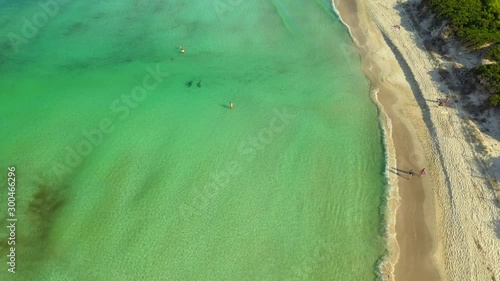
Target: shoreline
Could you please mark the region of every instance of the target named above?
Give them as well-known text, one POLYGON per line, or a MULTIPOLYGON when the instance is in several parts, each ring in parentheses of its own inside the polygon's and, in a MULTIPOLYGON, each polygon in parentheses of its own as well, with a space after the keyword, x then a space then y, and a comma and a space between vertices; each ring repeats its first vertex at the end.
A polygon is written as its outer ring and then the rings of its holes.
POLYGON ((386 150, 388 155, 387 160, 388 179, 389 183, 386 206, 385 215, 388 254, 379 266, 379 273, 384 280, 426 281, 441 280, 432 260, 432 253, 435 246, 433 237, 424 218, 435 216, 432 202, 428 202, 431 197, 427 194, 432 193, 428 178, 420 178, 416 176, 410 180, 406 172, 410 169, 419 170, 415 165, 424 166, 424 156, 420 154, 421 149, 417 140, 416 131, 409 120, 403 116, 401 109, 402 105, 409 102, 410 97, 399 97, 395 94, 402 89, 386 81, 389 76, 401 76, 399 65, 392 65, 385 61, 386 57, 378 57, 370 51, 383 49, 385 43, 381 35, 378 39, 374 30, 369 27, 368 19, 361 16, 365 13, 364 7, 357 3, 342 1, 336 5, 339 12, 346 24, 348 24, 352 35, 357 43, 357 48, 361 58, 362 70, 371 82, 371 90, 373 94, 373 98, 380 110, 382 126, 384 130, 386 150), (424 216, 424 205, 428 209, 424 216), (363 32, 363 28, 367 28, 368 32, 363 32))
POLYGON ((386 204, 387 242, 388 253, 383 263, 379 267, 379 274, 386 280, 418 281, 423 280, 496 280, 500 277, 500 266, 494 262, 500 260, 499 244, 500 232, 496 240, 494 226, 489 220, 498 222, 499 214, 494 202, 495 198, 493 188, 486 196, 491 202, 477 198, 469 187, 474 187, 486 191, 484 179, 490 177, 480 167, 474 145, 470 143, 470 134, 465 127, 475 125, 459 118, 465 115, 460 109, 458 99, 446 108, 436 107, 434 100, 451 92, 445 84, 433 80, 432 72, 438 69, 434 60, 424 49, 418 33, 413 30, 410 17, 401 7, 401 0, 380 0, 375 3, 363 0, 350 1, 340 0, 334 3, 340 18, 348 27, 361 57, 362 69, 370 81, 373 98, 381 112, 381 121, 385 134, 389 183, 388 200, 386 204), (425 166, 429 172, 422 178, 414 177, 409 181, 406 171, 413 168, 416 172, 425 166), (478 214, 471 216, 471 208, 478 208, 478 214), (402 25, 401 30, 390 29, 394 25, 402 25), (470 169, 470 174, 462 172, 470 169))

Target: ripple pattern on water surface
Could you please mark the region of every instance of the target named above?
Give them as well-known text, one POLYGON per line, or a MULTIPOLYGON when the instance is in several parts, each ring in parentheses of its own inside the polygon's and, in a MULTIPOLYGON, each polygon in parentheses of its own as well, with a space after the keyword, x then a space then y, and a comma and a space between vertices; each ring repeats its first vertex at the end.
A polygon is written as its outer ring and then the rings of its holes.
MULTIPOLYGON (((328 4, 315 1, 299 1, 292 4, 285 1, 143 1, 139 3, 122 1, 56 1, 61 8, 14 50, 9 40, 0 43, 6 50, 0 56, 0 156, 1 167, 15 165, 19 173, 18 273, 13 278, 20 280, 373 280, 377 261, 384 252, 384 243, 379 231, 381 222, 380 207, 385 188, 383 151, 376 107, 370 99, 368 82, 358 68, 358 57, 350 48, 349 34, 329 9, 328 4), (187 51, 181 55, 179 45, 187 51)), ((29 19, 43 10, 37 3, 26 1, 14 4, 0 0, 0 24, 1 32, 23 34, 22 15, 29 19)), ((0 270, 0 280, 8 273, 0 270)))

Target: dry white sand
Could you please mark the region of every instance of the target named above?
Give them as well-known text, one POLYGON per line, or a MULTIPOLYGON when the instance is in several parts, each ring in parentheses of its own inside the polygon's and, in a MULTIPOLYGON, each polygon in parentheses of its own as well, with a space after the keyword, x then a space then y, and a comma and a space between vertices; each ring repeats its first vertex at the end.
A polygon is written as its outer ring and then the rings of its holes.
MULTIPOLYGON (((398 0, 356 0, 356 16, 349 13, 354 9, 344 7, 341 11, 342 18, 350 24, 357 42, 365 59, 365 70, 379 92, 382 108, 388 116, 385 126, 391 139, 387 144, 394 144, 394 148, 389 147, 389 153, 397 153, 395 163, 400 170, 427 168, 427 173, 417 184, 413 178, 410 182, 399 175, 391 174, 391 181, 397 184, 400 192, 392 191, 395 200, 401 196, 401 206, 398 211, 396 226, 396 243, 390 240, 391 256, 383 269, 385 277, 404 281, 413 280, 500 280, 500 210, 491 177, 500 176, 500 147, 498 139, 483 135, 475 124, 465 119, 466 113, 460 110, 460 101, 453 97, 447 107, 437 107, 435 100, 453 92, 438 78, 436 69, 443 66, 441 61, 426 51, 407 14, 398 0), (477 152, 478 141, 486 145, 489 156, 477 152), (393 25, 401 25, 401 30, 393 29, 393 25), (429 231, 419 229, 428 227, 429 231), (415 259, 416 254, 422 258, 415 259), (421 191, 414 190, 421 187, 421 191)), ((391 201, 388 206, 394 210, 398 204, 391 201)), ((492 116, 494 124, 500 124, 497 117, 492 116)), ((352 4, 339 3, 346 7, 352 4)), ((390 226, 389 231, 394 231, 394 227, 390 226)))

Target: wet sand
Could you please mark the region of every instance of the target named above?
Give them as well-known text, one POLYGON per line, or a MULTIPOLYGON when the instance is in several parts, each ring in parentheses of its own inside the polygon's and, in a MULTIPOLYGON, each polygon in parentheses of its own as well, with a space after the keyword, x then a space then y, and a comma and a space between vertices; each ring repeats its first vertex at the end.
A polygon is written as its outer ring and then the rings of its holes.
POLYGON ((427 137, 424 132, 419 134, 415 126, 425 126, 422 121, 408 118, 406 107, 411 107, 415 112, 418 107, 411 92, 405 84, 405 76, 396 58, 389 53, 390 49, 380 33, 369 24, 362 4, 348 1, 341 1, 337 6, 344 21, 350 26, 352 34, 358 44, 358 50, 362 57, 362 68, 372 83, 372 90, 377 91, 376 98, 383 112, 386 116, 384 123, 386 130, 392 132, 389 137, 393 147, 389 144, 389 156, 396 157, 389 165, 389 174, 392 183, 397 185, 398 189, 393 195, 400 196, 389 201, 390 212, 396 212, 396 222, 395 229, 389 226, 389 235, 396 234, 396 241, 389 241, 390 253, 389 264, 382 268, 382 274, 390 280, 419 281, 425 280, 430 281, 440 279, 433 257, 437 245, 434 233, 430 232, 435 228, 435 216, 432 191, 431 175, 418 176, 419 169, 430 166, 425 163, 425 158, 420 140, 427 137), (411 168, 417 174, 410 179, 408 172, 411 168))

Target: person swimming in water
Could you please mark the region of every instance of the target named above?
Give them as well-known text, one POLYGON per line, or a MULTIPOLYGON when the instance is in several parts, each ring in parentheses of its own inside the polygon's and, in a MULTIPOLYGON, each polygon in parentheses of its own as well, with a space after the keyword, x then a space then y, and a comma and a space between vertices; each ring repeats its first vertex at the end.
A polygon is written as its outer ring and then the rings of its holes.
POLYGON ((184 47, 180 46, 179 47, 179 48, 181 52, 182 55, 183 53, 184 55, 185 51, 184 47))
POLYGON ((234 107, 234 103, 232 102, 230 102, 230 109, 233 109, 234 107))

